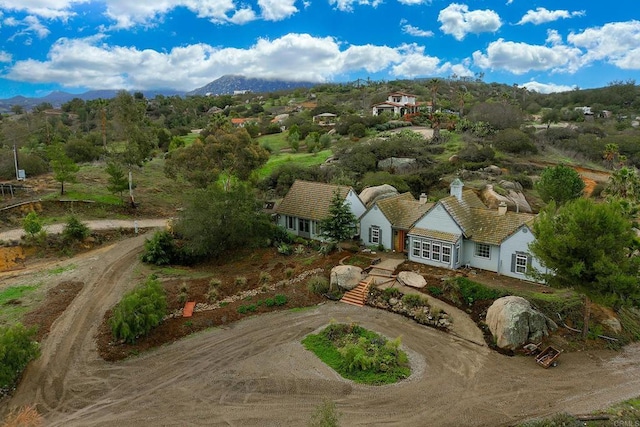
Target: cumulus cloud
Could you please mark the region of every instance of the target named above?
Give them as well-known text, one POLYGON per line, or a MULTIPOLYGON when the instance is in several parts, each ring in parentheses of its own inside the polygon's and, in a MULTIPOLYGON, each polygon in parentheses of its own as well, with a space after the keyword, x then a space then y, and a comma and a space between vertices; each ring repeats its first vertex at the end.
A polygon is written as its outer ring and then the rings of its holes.
POLYGON ((440 28, 445 34, 451 35, 459 41, 463 40, 467 34, 472 33, 476 34, 484 32, 495 32, 501 27, 502 23, 498 14, 491 10, 479 10, 469 11, 468 5, 453 3, 439 12, 438 21, 442 24, 440 28))
POLYGON ((289 17, 299 11, 295 6, 295 0, 258 0, 258 4, 261 8, 263 19, 270 21, 279 21, 289 17))
POLYGON ((479 51, 473 53, 474 64, 483 69, 504 70, 517 75, 532 71, 561 71, 576 72, 580 65, 582 53, 579 49, 563 45, 546 46, 507 41, 500 39, 489 44, 485 54, 479 51))
POLYGON ((49 0, 45 1, 41 0, 0 0, 0 8, 10 11, 26 12, 27 14, 36 16, 47 19, 60 19, 65 20, 76 14, 72 10, 73 6, 80 4, 89 2, 91 0, 49 0))
POLYGON ((570 33, 566 40, 575 46, 587 50, 582 60, 585 64, 593 61, 597 61, 601 60, 609 62, 623 69, 636 70, 640 70, 640 21, 632 20, 633 21, 608 23, 601 27, 590 28, 578 33, 570 33))
POLYGON ((564 92, 573 90, 577 87, 575 86, 559 85, 551 83, 542 83, 534 81, 530 81, 519 86, 532 91, 545 94, 551 93, 564 92))
POLYGON ((557 30, 548 30, 547 33, 546 43, 554 45, 561 44, 562 42, 562 38, 557 30))
POLYGON ((354 5, 367 5, 371 6, 375 8, 382 3, 382 0, 329 0, 329 4, 339 10, 345 12, 352 12, 354 8, 354 5))
POLYGON ((8 18, 4 21, 5 25, 12 27, 19 27, 20 29, 7 40, 12 41, 19 37, 26 36, 28 41, 31 35, 36 35, 40 39, 47 37, 50 33, 49 29, 41 23, 39 19, 35 16, 25 16, 24 20, 18 20, 14 18, 8 18))
POLYGON ((432 0, 398 0, 399 3, 406 5, 412 5, 431 4, 432 2, 432 0))
POLYGON ((400 23, 403 33, 416 37, 431 37, 435 34, 431 31, 427 30, 423 30, 417 27, 415 27, 407 23, 409 21, 402 19, 400 23))
POLYGON ((5 51, 0 51, 0 63, 8 63, 12 61, 12 54, 5 51))
POLYGON ((565 19, 578 16, 585 16, 585 11, 576 11, 570 12, 566 10, 549 10, 543 7, 539 7, 535 10, 529 10, 521 19, 517 24, 522 25, 527 23, 531 23, 535 25, 539 25, 544 23, 551 22, 561 19, 565 19))
POLYGON ((355 45, 345 46, 332 37, 314 37, 308 34, 289 34, 273 40, 260 39, 248 49, 218 48, 203 43, 177 47, 165 52, 131 47, 108 45, 106 36, 100 35, 79 39, 61 38, 53 45, 45 61, 27 60, 16 61, 4 77, 9 79, 34 83, 57 82, 66 87, 143 89, 159 88, 190 90, 199 87, 224 74, 241 74, 251 77, 272 78, 324 82, 338 75, 364 70, 370 73, 389 71, 392 76, 412 78, 421 75, 432 75, 452 69, 449 63, 441 64, 440 59, 425 54, 424 48, 414 44, 395 47, 368 45, 355 45))

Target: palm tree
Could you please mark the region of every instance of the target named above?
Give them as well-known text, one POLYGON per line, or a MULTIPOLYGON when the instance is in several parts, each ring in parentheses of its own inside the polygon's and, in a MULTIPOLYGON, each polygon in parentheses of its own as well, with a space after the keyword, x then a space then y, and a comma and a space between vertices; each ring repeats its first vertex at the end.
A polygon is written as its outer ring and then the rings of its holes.
POLYGON ((614 143, 609 143, 605 145, 603 153, 603 158, 605 163, 609 168, 613 168, 614 164, 614 161, 618 158, 619 154, 619 146, 614 143))
POLYGON ((436 104, 438 91, 441 83, 439 79, 438 78, 434 78, 429 81, 428 86, 430 90, 431 94, 432 109, 432 113, 436 112, 436 104))

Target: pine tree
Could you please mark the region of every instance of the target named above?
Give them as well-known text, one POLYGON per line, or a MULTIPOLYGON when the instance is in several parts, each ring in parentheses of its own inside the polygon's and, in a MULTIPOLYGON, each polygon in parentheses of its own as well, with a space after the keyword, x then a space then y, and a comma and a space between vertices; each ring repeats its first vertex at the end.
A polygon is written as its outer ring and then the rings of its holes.
POLYGON ((321 221, 320 226, 323 236, 331 240, 338 241, 346 240, 352 238, 357 232, 357 219, 350 209, 350 205, 344 202, 344 198, 340 194, 339 190, 336 190, 329 206, 329 216, 321 221))

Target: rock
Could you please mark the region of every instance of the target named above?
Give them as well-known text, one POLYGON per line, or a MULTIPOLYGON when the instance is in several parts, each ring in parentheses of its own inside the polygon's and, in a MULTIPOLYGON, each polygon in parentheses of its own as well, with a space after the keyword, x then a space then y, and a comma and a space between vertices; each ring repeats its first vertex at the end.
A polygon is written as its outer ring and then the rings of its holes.
MULTIPOLYGON (((480 196, 486 206, 491 209, 496 209, 503 202, 507 204, 509 210, 524 213, 531 213, 532 210, 530 205, 522 192, 509 189, 507 197, 496 192, 492 184, 487 184, 480 194, 480 196)), ((500 181, 504 183, 508 181, 500 181)))
POLYGON ((378 186, 370 187, 363 189, 359 196, 363 203, 369 208, 376 200, 400 194, 393 186, 386 184, 378 186))
POLYGON ((397 279, 403 285, 415 288, 424 288, 427 284, 426 279, 421 275, 417 273, 407 271, 403 271, 398 274, 397 279))
POLYGON ((363 278, 363 271, 360 267, 349 265, 340 265, 333 268, 330 275, 330 287, 337 286, 345 290, 350 290, 356 287, 363 278))
POLYGON ((393 297, 389 299, 389 304, 393 306, 397 305, 397 304, 401 301, 396 298, 393 297))
POLYGON ((414 158, 409 158, 391 157, 378 161, 378 169, 389 171, 397 173, 406 173, 411 171, 415 169, 418 161, 414 158))
POLYGON ((459 161, 459 156, 457 155, 453 155, 449 157, 448 160, 449 163, 458 163, 459 161))
POLYGON ((502 169, 495 165, 491 165, 489 166, 484 168, 483 171, 489 173, 493 175, 501 175, 502 173, 502 169))
POLYGON ((612 317, 604 320, 601 323, 610 330, 614 332, 615 333, 619 333, 623 330, 622 329, 620 322, 618 319, 612 317))
POLYGON ((526 299, 516 296, 508 296, 498 299, 489 307, 486 318, 486 322, 493 336, 496 340, 497 347, 514 350, 527 343, 540 341, 543 337, 549 335, 549 325, 554 329, 555 324, 542 313, 534 309, 526 299))
POLYGON ((523 189, 522 185, 518 182, 504 180, 500 180, 498 183, 499 186, 507 190, 511 190, 519 192, 521 192, 523 189))

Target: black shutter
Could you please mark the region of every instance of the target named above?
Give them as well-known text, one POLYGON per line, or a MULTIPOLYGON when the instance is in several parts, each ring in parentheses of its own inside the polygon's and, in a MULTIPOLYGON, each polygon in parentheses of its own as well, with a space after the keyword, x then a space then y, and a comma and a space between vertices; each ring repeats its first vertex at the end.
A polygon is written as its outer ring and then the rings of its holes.
POLYGON ((511 258, 511 272, 515 272, 516 260, 516 254, 514 253, 511 258))
POLYGON ((368 242, 371 243, 372 243, 371 238, 372 240, 372 227, 369 227, 368 234, 368 242))

